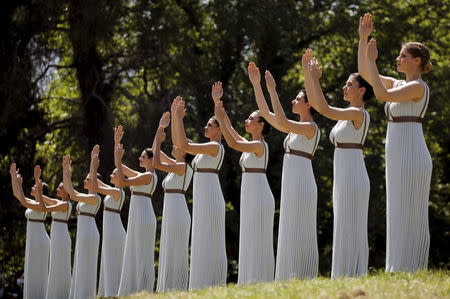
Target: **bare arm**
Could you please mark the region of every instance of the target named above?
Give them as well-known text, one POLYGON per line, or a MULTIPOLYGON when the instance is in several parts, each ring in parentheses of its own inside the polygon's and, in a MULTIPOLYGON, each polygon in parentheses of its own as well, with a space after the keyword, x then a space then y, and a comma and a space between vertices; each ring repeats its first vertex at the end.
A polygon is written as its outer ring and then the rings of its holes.
POLYGON ((184 103, 180 97, 180 100, 178 101, 175 116, 171 116, 178 119, 175 122, 176 126, 177 126, 176 130, 177 132, 175 141, 173 140, 174 144, 184 151, 191 154, 206 154, 210 155, 214 157, 219 153, 219 146, 216 142, 198 143, 189 142, 186 136, 184 126, 183 120, 185 113, 184 103))
POLYGON ((222 102, 218 102, 215 106, 215 115, 219 122, 221 129, 223 135, 228 145, 232 148, 238 151, 243 152, 251 152, 255 153, 259 157, 264 154, 264 146, 261 142, 257 141, 248 141, 241 137, 240 139, 235 139, 231 133, 229 129, 224 122, 225 115, 226 113, 222 105, 222 102))
POLYGON ((71 177, 72 174, 71 165, 70 155, 66 155, 63 159, 63 181, 64 187, 66 191, 69 195, 70 199, 79 202, 84 202, 88 204, 95 205, 97 202, 97 198, 95 195, 91 194, 80 193, 73 188, 71 177))
POLYGON ((417 81, 411 81, 401 86, 391 88, 387 88, 383 82, 383 77, 380 76, 376 65, 376 61, 378 53, 377 49, 376 40, 372 38, 369 43, 367 49, 367 55, 369 60, 368 67, 369 81, 373 88, 376 97, 379 101, 386 102, 403 102, 412 101, 417 102, 421 100, 425 92, 425 88, 422 84, 417 81))
POLYGON ((125 177, 122 171, 122 159, 124 154, 123 145, 118 143, 115 147, 115 162, 117 170, 117 174, 116 174, 120 182, 121 187, 122 186, 147 185, 151 183, 152 178, 151 174, 147 172, 143 173, 139 173, 138 175, 132 177, 126 178, 125 177))

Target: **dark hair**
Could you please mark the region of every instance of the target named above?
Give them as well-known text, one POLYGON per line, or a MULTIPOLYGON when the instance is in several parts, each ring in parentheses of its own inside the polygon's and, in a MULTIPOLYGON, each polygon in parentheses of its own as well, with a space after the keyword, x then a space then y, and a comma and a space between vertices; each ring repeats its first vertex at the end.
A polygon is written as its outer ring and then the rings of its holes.
POLYGON ((211 119, 216 123, 219 128, 220 126, 220 125, 216 117, 215 116, 214 114, 212 117, 209 118, 211 119))
POLYGON ((264 123, 262 131, 262 135, 265 136, 269 135, 270 131, 271 131, 271 127, 270 125, 265 118, 262 117, 259 110, 255 110, 254 113, 255 111, 258 115, 259 122, 263 122, 264 123))
POLYGON ((43 195, 44 195, 48 196, 49 194, 49 187, 47 183, 43 182, 42 185, 42 191, 43 195))
POLYGON ((363 95, 363 101, 366 102, 373 98, 374 96, 374 92, 372 86, 358 73, 354 73, 350 75, 350 76, 354 77, 358 82, 360 87, 364 87, 365 88, 365 92, 363 95))
POLYGON ((146 152, 147 156, 149 159, 152 158, 153 158, 153 153, 151 148, 147 148, 143 150, 146 152))
MULTIPOLYGON (((304 94, 305 102, 308 103, 308 99, 307 94, 305 89, 301 89, 299 93, 303 93, 304 94)), ((317 115, 317 112, 311 105, 310 108, 310 113, 313 117, 316 113, 317 115)))
POLYGON ((409 42, 402 44, 402 46, 411 56, 415 58, 419 57, 421 59, 421 63, 420 65, 422 72, 426 73, 430 71, 432 68, 432 64, 430 61, 430 55, 429 51, 427 47, 421 43, 417 42, 409 42))

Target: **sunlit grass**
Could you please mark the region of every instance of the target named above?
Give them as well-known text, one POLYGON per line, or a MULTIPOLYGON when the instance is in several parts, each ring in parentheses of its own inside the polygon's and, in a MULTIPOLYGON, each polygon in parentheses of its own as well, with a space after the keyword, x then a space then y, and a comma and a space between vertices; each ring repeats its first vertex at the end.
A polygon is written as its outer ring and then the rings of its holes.
POLYGON ((169 292, 161 294, 155 294, 141 293, 127 298, 256 298, 338 298, 342 299, 351 298, 450 298, 450 271, 423 271, 412 274, 406 273, 385 273, 381 271, 361 278, 346 278, 335 280, 323 277, 310 281, 293 280, 282 282, 263 283, 243 286, 238 286, 234 284, 230 284, 226 287, 219 287, 211 288, 189 292, 169 292))

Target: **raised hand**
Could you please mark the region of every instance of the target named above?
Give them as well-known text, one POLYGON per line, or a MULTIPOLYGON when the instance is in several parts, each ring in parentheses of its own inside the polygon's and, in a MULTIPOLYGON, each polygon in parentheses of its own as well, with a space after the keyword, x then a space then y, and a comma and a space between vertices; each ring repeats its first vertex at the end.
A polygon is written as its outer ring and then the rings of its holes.
POLYGON ((317 59, 317 58, 314 57, 310 62, 308 68, 309 73, 310 73, 313 78, 318 79, 321 77, 322 73, 322 68, 319 63, 317 59))
POLYGON ((266 70, 265 72, 265 76, 266 86, 268 90, 275 90, 276 88, 276 83, 270 71, 266 70))
POLYGON ((301 64, 302 62, 302 67, 304 71, 305 72, 309 70, 309 65, 313 57, 313 52, 312 50, 308 48, 304 53, 302 56, 301 64))
POLYGON ((376 61, 378 55, 377 44, 375 39, 373 38, 369 41, 367 49, 367 56, 370 61, 376 61))
POLYGON ((367 13, 363 15, 365 16, 360 17, 359 22, 359 26, 358 30, 360 38, 361 39, 367 39, 370 34, 372 33, 373 29, 372 15, 369 13, 367 13))
POLYGON ((181 98, 181 96, 177 96, 172 102, 171 107, 171 114, 174 116, 176 112, 177 103, 178 103, 181 98))
POLYGON ((123 160, 124 152, 123 145, 121 144, 116 144, 115 147, 115 159, 117 160, 116 167, 117 165, 117 164, 121 164, 122 158, 123 160))
POLYGON ((225 118, 225 114, 226 114, 225 110, 223 106, 223 102, 221 101, 220 101, 215 104, 214 111, 215 115, 218 120, 223 120, 225 118))
POLYGON ((122 139, 124 134, 123 127, 124 126, 120 125, 115 128, 114 137, 114 143, 116 144, 120 143, 122 139))
POLYGON ((19 171, 16 167, 16 163, 12 163, 10 166, 10 175, 14 177, 15 179, 16 177, 19 173, 19 171))
POLYGON ((181 118, 181 119, 185 117, 186 112, 185 103, 181 97, 179 97, 179 100, 177 102, 176 109, 176 113, 177 117, 181 118))
POLYGON ((254 62, 250 62, 248 65, 248 75, 251 82, 254 85, 260 84, 261 77, 259 69, 254 62))
POLYGON ((95 171, 98 169, 99 165, 99 159, 100 147, 98 144, 94 146, 91 152, 91 169, 92 167, 95 171))
POLYGON ((158 129, 156 132, 156 134, 155 139, 160 143, 161 143, 165 140, 166 136, 165 131, 164 133, 164 129, 158 129))
POLYGON ((36 182, 40 179, 42 171, 40 165, 36 165, 34 168, 34 174, 33 172, 35 182, 36 182))
POLYGON ((212 85, 211 95, 213 100, 215 104, 216 103, 222 99, 223 93, 222 82, 218 81, 212 85))
POLYGON ((160 128, 164 129, 168 127, 170 123, 170 112, 164 112, 161 117, 159 123, 159 128, 160 128))
POLYGON ((63 174, 66 174, 69 178, 71 175, 71 164, 72 162, 69 154, 68 154, 63 157, 63 174))

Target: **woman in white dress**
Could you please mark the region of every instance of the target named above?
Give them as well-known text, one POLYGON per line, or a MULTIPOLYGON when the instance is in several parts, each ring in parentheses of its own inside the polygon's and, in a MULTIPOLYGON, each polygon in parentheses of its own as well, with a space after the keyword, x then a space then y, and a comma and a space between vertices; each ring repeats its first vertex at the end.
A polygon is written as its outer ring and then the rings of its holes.
POLYGON ((88 193, 83 193, 76 191, 73 187, 71 178, 72 174, 71 161, 69 154, 63 157, 63 181, 64 187, 71 199, 78 202, 76 207, 77 213, 77 230, 73 270, 72 273, 72 279, 70 293, 70 298, 81 299, 92 298, 96 297, 99 240, 100 236, 96 224, 95 217, 102 201, 95 191, 97 188, 97 171, 99 164, 99 146, 95 145, 91 153, 90 171, 84 182, 84 188, 88 190, 88 193))
POLYGON ((102 241, 100 271, 98 293, 98 297, 116 297, 118 293, 122 269, 123 259, 125 245, 126 233, 120 215, 123 204, 125 200, 125 193, 118 183, 117 176, 117 169, 114 169, 110 177, 110 182, 115 186, 109 186, 97 178, 97 192, 101 194, 106 195, 104 199, 102 241))
POLYGON ((239 252, 238 277, 238 284, 252 283, 273 281, 275 264, 273 244, 273 230, 275 203, 266 175, 269 151, 264 138, 270 131, 270 127, 267 121, 256 111, 250 114, 245 123, 245 130, 253 136, 251 142, 238 134, 233 127, 226 113, 220 100, 223 94, 221 83, 217 82, 213 87, 213 99, 215 103, 215 116, 219 122, 222 133, 229 146, 234 149, 241 152, 240 165, 242 169, 240 212, 239 252))
POLYGON ((189 274, 188 263, 189 256, 188 254, 191 217, 186 202, 185 193, 190 184, 193 174, 193 170, 186 162, 186 153, 174 145, 172 149, 172 156, 176 159, 171 159, 164 154, 160 149, 165 137, 164 129, 170 124, 170 112, 165 112, 161 118, 157 132, 154 139, 152 148, 154 153, 153 164, 155 168, 169 173, 162 182, 164 190, 164 201, 161 232, 157 288, 157 292, 161 292, 173 290, 187 290, 189 274))
POLYGON ((16 164, 12 163, 10 167, 10 172, 13 192, 14 196, 18 199, 22 206, 27 208, 25 215, 27 219, 26 240, 24 275, 24 288, 23 292, 24 298, 45 298, 46 294, 48 275, 48 268, 50 245, 50 240, 45 229, 44 223, 47 211, 51 211, 53 207, 47 208, 44 203, 42 197, 42 182, 40 182, 40 167, 35 167, 35 184, 32 189, 32 195, 37 199, 35 200, 25 197, 22 186, 23 179, 16 168, 16 164))
POLYGON ((302 57, 302 66, 305 73, 305 84, 310 104, 321 114, 331 119, 338 121, 330 133, 330 139, 335 147, 334 155, 333 180, 333 211, 334 215, 333 230, 332 277, 333 279, 345 276, 355 277, 367 274, 369 251, 367 233, 367 224, 370 184, 366 168, 362 149, 368 130, 370 119, 369 115, 364 108, 365 102, 373 98, 373 91, 369 84, 358 74, 351 74, 343 88, 344 100, 350 103, 348 108, 338 108, 328 105, 321 88, 319 80, 321 75, 321 69, 316 58, 312 58, 312 52, 309 48, 302 57))
POLYGON ((67 225, 72 211, 72 205, 69 200, 69 195, 65 190, 62 181, 57 188, 57 195, 61 200, 50 198, 44 195, 43 198, 46 204, 54 206, 52 214, 52 220, 50 240, 50 262, 46 298, 48 299, 69 298, 70 292, 71 270, 71 240, 67 225))
POLYGON ((191 154, 197 154, 192 163, 194 171, 193 190, 192 233, 189 284, 189 289, 203 288, 216 285, 225 285, 227 274, 227 259, 225 241, 225 203, 220 184, 218 174, 222 164, 224 155, 224 149, 221 143, 222 134, 216 118, 210 118, 204 130, 204 136, 211 141, 204 143, 192 143, 186 137, 183 121, 185 114, 185 104, 181 97, 177 97, 172 104, 172 124, 175 128, 174 144, 182 150, 191 154))
POLYGON ((423 44, 416 42, 410 42, 403 45, 396 60, 398 71, 406 75, 406 80, 397 80, 393 78, 379 75, 376 63, 377 53, 376 42, 373 38, 368 44, 367 39, 373 28, 372 18, 370 14, 366 14, 361 18, 359 30, 360 37, 358 62, 360 71, 373 87, 376 97, 379 101, 386 102, 385 109, 388 119, 388 123, 385 147, 386 147, 387 231, 386 272, 403 271, 412 272, 427 268, 430 242, 428 214, 428 206, 432 169, 432 161, 423 135, 422 122, 426 112, 429 101, 429 87, 422 79, 422 74, 428 72, 432 68, 429 51, 423 44))
POLYGON ((124 153, 123 146, 120 142, 123 136, 123 126, 118 126, 115 131, 115 163, 117 171, 118 185, 123 186, 131 186, 131 194, 125 248, 118 296, 125 296, 142 291, 153 292, 155 276, 154 263, 154 258, 156 230, 156 217, 153 208, 151 199, 157 183, 157 179, 152 162, 153 153, 151 149, 147 149, 143 150, 139 158, 139 166, 145 169, 145 172, 141 172, 135 171, 121 163, 124 153))
POLYGON ((285 155, 283 161, 280 213, 275 280, 279 281, 292 278, 307 279, 315 278, 318 273, 319 259, 316 228, 317 224, 316 218, 317 212, 317 189, 311 161, 320 140, 320 131, 313 119, 314 109, 309 105, 305 90, 300 91, 292 102, 292 112, 299 115, 299 121, 290 120, 286 117, 277 94, 275 81, 270 72, 266 71, 265 75, 266 85, 269 92, 274 113, 272 113, 267 104, 261 87, 259 70, 254 62, 249 62, 248 73, 254 89, 256 101, 261 115, 273 126, 277 129, 288 134, 284 142, 285 155))

